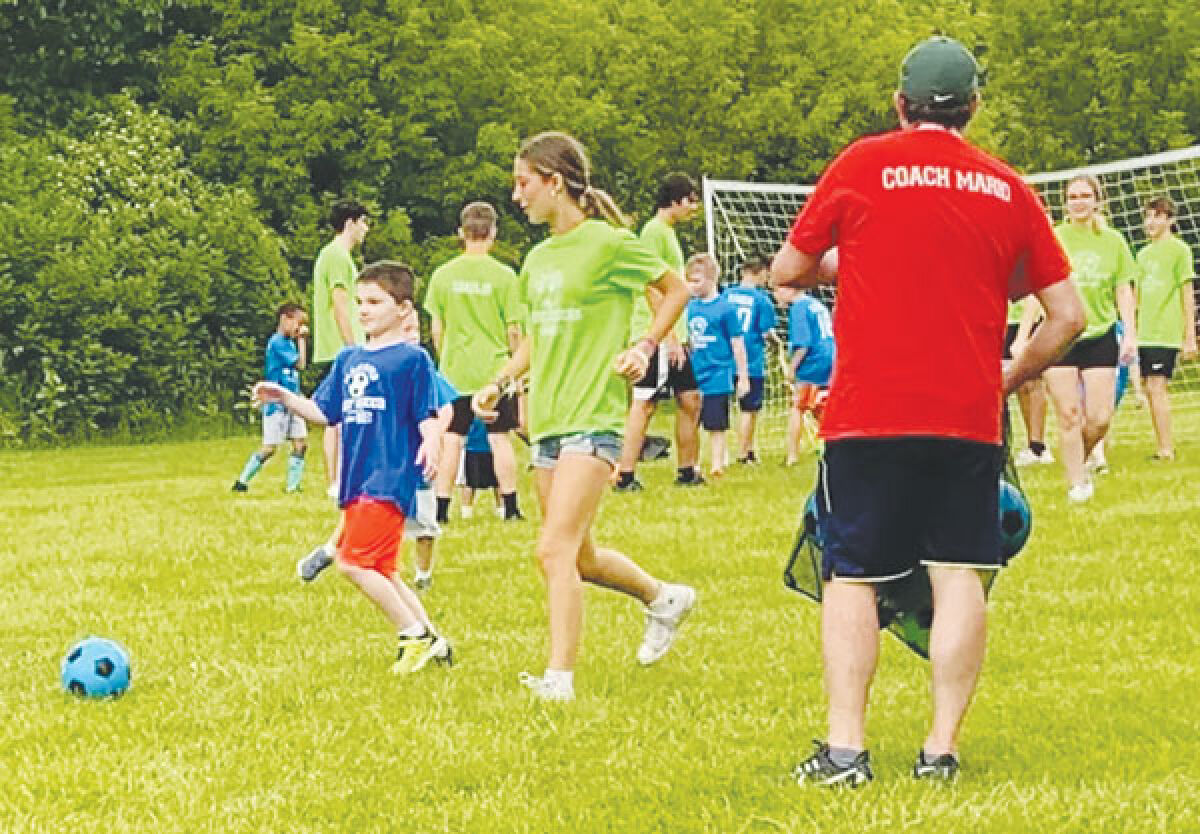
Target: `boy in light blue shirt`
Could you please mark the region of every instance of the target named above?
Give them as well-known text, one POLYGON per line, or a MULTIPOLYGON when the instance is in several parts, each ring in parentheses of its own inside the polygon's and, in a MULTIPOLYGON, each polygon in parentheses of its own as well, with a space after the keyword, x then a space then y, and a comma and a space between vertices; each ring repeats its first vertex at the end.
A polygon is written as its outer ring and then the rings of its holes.
POLYGON ((762 407, 765 387, 765 338, 773 335, 777 322, 774 302, 764 288, 769 272, 769 263, 759 256, 747 260, 741 267, 741 282, 725 290, 723 297, 734 306, 741 328, 746 351, 749 377, 749 392, 739 399, 738 463, 755 464, 759 462, 753 444, 757 418, 762 407))

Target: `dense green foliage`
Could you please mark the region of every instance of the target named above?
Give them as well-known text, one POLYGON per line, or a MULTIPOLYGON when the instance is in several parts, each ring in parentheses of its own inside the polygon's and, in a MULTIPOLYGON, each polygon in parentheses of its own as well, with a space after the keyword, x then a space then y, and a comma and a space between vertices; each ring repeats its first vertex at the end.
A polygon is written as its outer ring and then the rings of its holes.
MULTIPOLYGON (((454 520, 438 545, 439 568, 425 603, 458 648, 459 664, 399 680, 389 673, 394 640, 379 612, 333 570, 307 587, 293 573, 294 559, 325 537, 333 520, 316 454, 302 495, 283 495, 283 456, 271 461, 243 497, 228 487, 258 440, 2 453, 0 457, 0 641, 7 664, 0 680, 0 714, 11 716, 0 751, 0 828, 7 834, 77 832, 374 832, 762 834, 955 832, 993 834, 1195 831, 1199 747, 1194 690, 1200 643, 1192 614, 1200 603, 1195 500, 1200 454, 1184 443, 1177 465, 1145 462, 1152 447, 1146 413, 1122 409, 1120 424, 1131 430, 1109 451, 1113 469, 1086 508, 1067 506, 1058 465, 1022 472, 1035 513, 1033 538, 997 584, 990 603, 988 662, 962 737, 963 777, 956 787, 914 784, 908 771, 928 721, 928 665, 886 636, 867 725, 877 781, 860 791, 801 790, 786 777, 825 729, 816 606, 785 590, 779 576, 813 467, 779 468, 779 432, 763 442, 765 465, 732 470, 719 484, 700 490, 676 491, 669 461, 644 466, 645 494, 606 496, 596 521, 597 541, 623 549, 657 574, 695 583, 701 599, 672 653, 649 669, 632 658, 643 627, 639 606, 610 592, 589 589, 575 703, 554 708, 534 703, 516 679, 519 671, 540 671, 546 649, 545 597, 532 554, 537 521, 515 525, 490 518, 486 494, 473 521, 454 520), (132 652, 133 688, 117 702, 81 702, 59 691, 58 662, 69 645, 89 633, 115 637, 132 652)), ((1179 416, 1180 439, 1200 433, 1194 409, 1179 416)), ((525 508, 536 519, 528 478, 523 478, 525 508)))
MULTIPOLYGON (((313 257, 328 235, 321 222, 331 200, 350 195, 372 204, 377 220, 363 252, 367 259, 403 256, 423 273, 452 250, 457 211, 469 199, 489 199, 502 208, 503 255, 514 261, 536 234, 515 215, 509 200, 511 158, 519 138, 549 127, 570 130, 592 148, 599 182, 644 219, 658 177, 675 168, 718 177, 811 182, 837 150, 857 135, 893 125, 889 99, 900 58, 912 43, 937 29, 956 35, 979 53, 987 70, 985 108, 971 128, 973 138, 1027 170, 1047 169, 1183 147, 1200 137, 1200 19, 1189 0, 957 0, 953 2, 725 0, 299 0, 0 0, 0 45, 7 57, 0 79, 6 154, 1 179, 23 176, 10 161, 56 141, 62 131, 95 145, 105 137, 87 135, 88 114, 112 111, 110 96, 124 89, 140 107, 169 122, 154 151, 185 164, 195 188, 227 195, 268 227, 279 241, 295 284, 306 287, 313 257)), ((45 280, 26 268, 9 269, 9 280, 23 286, 45 280)), ((701 225, 683 230, 687 249, 699 244, 701 225)), ((3 341, 5 352, 24 345, 3 341)))

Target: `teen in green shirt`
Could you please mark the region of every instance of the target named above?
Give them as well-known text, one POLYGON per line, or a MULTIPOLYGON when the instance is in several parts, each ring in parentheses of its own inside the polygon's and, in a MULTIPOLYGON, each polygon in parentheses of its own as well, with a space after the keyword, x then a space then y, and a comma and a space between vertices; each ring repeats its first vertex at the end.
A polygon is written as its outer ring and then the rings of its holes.
POLYGON ((522 681, 538 698, 569 701, 574 697, 573 674, 581 635, 584 581, 637 598, 647 606, 647 628, 636 658, 644 665, 655 662, 670 649, 678 627, 696 601, 691 587, 661 582, 620 552, 595 545, 590 528, 618 455, 629 380, 645 375, 649 357, 681 313, 688 294, 681 279, 622 225, 623 217, 609 195, 593 187, 585 149, 577 140, 560 132, 547 132, 524 141, 515 160, 513 197, 534 224, 548 224, 551 235, 528 253, 519 277, 521 298, 528 311, 527 336, 493 381, 475 393, 474 408, 485 420, 496 418, 495 405, 517 377, 529 372, 529 415, 543 521, 536 552, 547 585, 551 651, 544 675, 522 675, 522 681), (633 347, 628 347, 633 298, 649 289, 654 315, 647 332, 633 347))
MULTIPOLYGON (((1104 222, 1101 212, 1103 192, 1100 182, 1090 175, 1080 175, 1067 182, 1066 199, 1067 221, 1054 230, 1072 265, 1071 277, 1083 302, 1087 318, 1084 333, 1060 360, 1043 374, 1058 419, 1060 454, 1068 483, 1068 499, 1076 504, 1089 501, 1095 488, 1085 464, 1089 454, 1104 440, 1114 412, 1118 361, 1132 361, 1137 351, 1136 303, 1134 285, 1138 277, 1138 267, 1123 236, 1104 222), (1124 335, 1118 347, 1115 330, 1118 315, 1123 323, 1124 335)), ((1027 333, 1034 305, 1029 306, 1018 341, 1027 333)))
MULTIPOLYGON (((473 202, 465 207, 460 216, 459 235, 466 251, 433 272, 424 305, 431 315, 433 336, 441 372, 460 394, 454 405, 454 416, 444 436, 443 460, 458 461, 462 455, 466 437, 474 418, 470 403, 471 395, 491 380, 510 356, 524 315, 518 295, 516 273, 490 255, 497 233, 495 208, 485 202, 473 202)), ((498 407, 498 417, 487 426, 497 481, 504 503, 505 520, 522 519, 517 500, 517 466, 509 432, 518 428, 517 397, 510 395, 498 407)), ((450 502, 458 467, 448 465, 439 470, 436 481, 437 521, 448 522, 450 502)))
POLYGON ((1181 350, 1184 359, 1194 359, 1197 352, 1195 313, 1193 256, 1190 247, 1172 233, 1176 207, 1168 198, 1159 196, 1149 201, 1145 209, 1144 228, 1150 242, 1136 255, 1141 271, 1138 298, 1139 368, 1144 381, 1157 443, 1154 460, 1169 461, 1174 459, 1170 407, 1167 388, 1181 350))

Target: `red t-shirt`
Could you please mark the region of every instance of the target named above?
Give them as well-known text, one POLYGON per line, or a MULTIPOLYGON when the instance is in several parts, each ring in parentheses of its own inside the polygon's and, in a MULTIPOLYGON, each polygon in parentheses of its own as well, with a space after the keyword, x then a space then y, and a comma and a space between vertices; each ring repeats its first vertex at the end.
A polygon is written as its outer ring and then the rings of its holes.
POLYGON ((832 440, 854 437, 947 436, 994 444, 1001 442, 1002 364, 1007 301, 1068 278, 1071 266, 1052 232, 1041 201, 1013 170, 945 128, 924 126, 861 139, 848 147, 831 163, 793 225, 788 240, 799 251, 814 255, 837 245, 839 259, 834 324, 837 353, 828 402, 822 423, 822 436, 832 440))

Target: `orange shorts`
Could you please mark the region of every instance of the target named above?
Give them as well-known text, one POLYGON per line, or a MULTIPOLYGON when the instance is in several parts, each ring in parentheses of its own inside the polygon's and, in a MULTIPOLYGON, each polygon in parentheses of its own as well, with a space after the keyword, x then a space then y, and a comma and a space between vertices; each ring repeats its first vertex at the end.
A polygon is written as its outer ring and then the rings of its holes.
POLYGON ((828 396, 828 389, 805 383, 797 383, 795 387, 793 406, 798 412, 812 412, 819 420, 822 414, 824 406, 828 396))
POLYGON ((360 568, 371 569, 389 578, 395 573, 398 550, 402 539, 405 520, 404 513, 391 502, 375 500, 370 498, 359 498, 344 508, 344 529, 338 544, 338 558, 346 563, 360 568))

